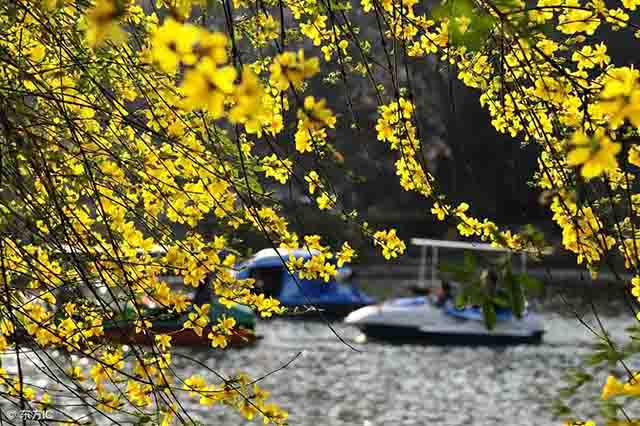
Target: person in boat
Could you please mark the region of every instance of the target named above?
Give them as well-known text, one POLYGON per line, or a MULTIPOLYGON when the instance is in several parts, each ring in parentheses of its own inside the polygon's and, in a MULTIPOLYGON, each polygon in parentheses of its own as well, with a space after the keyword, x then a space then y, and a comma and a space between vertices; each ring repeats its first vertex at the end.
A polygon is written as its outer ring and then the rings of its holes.
POLYGON ((499 276, 497 272, 492 268, 486 268, 481 275, 481 281, 484 288, 486 297, 492 301, 496 312, 507 311, 510 309, 509 302, 509 295, 506 289, 498 286, 499 276))
POLYGON ((486 297, 490 299, 494 299, 496 295, 498 279, 499 278, 497 272, 492 268, 485 268, 482 272, 480 278, 483 287, 485 292, 486 297))
POLYGON ((441 287, 437 295, 436 302, 436 306, 441 307, 445 305, 448 300, 452 299, 452 291, 451 286, 449 282, 445 280, 446 281, 442 281, 441 287))
POLYGON ((409 286, 409 290, 413 295, 422 296, 430 296, 431 294, 431 289, 428 287, 426 287, 419 285, 414 284, 409 286))
MULTIPOLYGON (((482 270, 480 277, 480 284, 485 295, 487 299, 494 301, 497 293, 498 289, 497 285, 499 277, 497 273, 493 268, 489 267, 482 270)), ((471 307, 475 309, 481 309, 481 305, 472 305, 471 307)))
POLYGON ((259 294, 263 294, 267 297, 276 297, 278 296, 282 286, 282 276, 283 272, 281 268, 261 268, 255 270, 252 274, 252 276, 255 280, 254 287, 254 291, 259 294))
POLYGON ((199 306, 209 303, 211 298, 212 292, 210 284, 211 282, 211 276, 208 276, 197 288, 192 300, 192 304, 199 306))

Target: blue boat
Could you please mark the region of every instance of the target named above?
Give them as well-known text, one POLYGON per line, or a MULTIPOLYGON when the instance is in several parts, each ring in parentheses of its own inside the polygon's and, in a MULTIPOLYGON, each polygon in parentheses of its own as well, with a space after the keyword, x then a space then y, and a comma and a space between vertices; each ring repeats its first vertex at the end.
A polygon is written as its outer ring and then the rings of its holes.
POLYGON ((279 249, 263 249, 248 260, 238 265, 237 278, 242 279, 252 278, 256 280, 255 290, 277 299, 287 308, 289 313, 296 314, 304 313, 308 316, 313 313, 332 318, 342 318, 357 309, 375 303, 375 300, 358 289, 349 281, 352 276, 349 268, 339 268, 337 278, 326 282, 320 279, 303 279, 297 274, 290 274, 286 269, 285 264, 291 255, 308 260, 318 253, 304 249, 289 250, 279 249))

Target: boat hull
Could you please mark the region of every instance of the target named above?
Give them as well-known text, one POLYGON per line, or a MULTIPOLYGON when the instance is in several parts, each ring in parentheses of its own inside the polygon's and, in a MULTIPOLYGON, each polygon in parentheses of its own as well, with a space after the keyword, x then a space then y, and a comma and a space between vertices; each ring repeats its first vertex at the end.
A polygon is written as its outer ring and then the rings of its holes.
MULTIPOLYGON (((201 336, 192 329, 184 328, 184 324, 189 318, 189 312, 180 315, 168 314, 162 309, 148 309, 145 313, 147 321, 152 323, 150 336, 140 333, 135 333, 135 328, 132 320, 134 317, 131 311, 127 312, 128 319, 115 320, 106 322, 103 326, 104 333, 101 337, 102 341, 108 341, 126 344, 132 344, 151 345, 155 335, 166 334, 172 337, 171 342, 172 346, 211 346, 211 340, 207 337, 211 330, 211 326, 205 327, 201 336)), ((236 325, 227 339, 227 347, 237 347, 249 345, 257 341, 254 331, 255 325, 255 315, 251 309, 242 305, 236 305, 228 309, 216 300, 210 302, 209 317, 209 324, 215 324, 224 316, 228 316, 236 320, 236 325)))
POLYGON ((424 331, 417 327, 402 327, 379 325, 370 325, 360 327, 360 329, 369 339, 374 340, 400 344, 417 344, 451 346, 497 346, 530 344, 534 345, 542 343, 544 331, 537 331, 530 335, 500 335, 464 333, 445 333, 429 331, 424 331))

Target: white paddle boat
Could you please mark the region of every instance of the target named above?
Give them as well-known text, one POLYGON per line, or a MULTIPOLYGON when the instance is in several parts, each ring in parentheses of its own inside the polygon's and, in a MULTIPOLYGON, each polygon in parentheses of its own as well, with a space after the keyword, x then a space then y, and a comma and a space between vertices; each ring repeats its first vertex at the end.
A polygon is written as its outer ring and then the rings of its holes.
POLYGON ((345 323, 358 327, 368 338, 400 342, 414 342, 430 344, 473 345, 534 344, 541 342, 544 331, 539 316, 526 310, 519 320, 508 308, 496 308, 496 320, 495 327, 489 331, 484 321, 480 307, 468 307, 458 310, 449 299, 441 306, 429 296, 416 297, 395 299, 381 304, 364 307, 353 312, 345 318, 345 323))
MULTIPOLYGON (((345 322, 358 328, 369 338, 400 342, 416 342, 430 344, 479 345, 526 344, 541 343, 544 330, 540 317, 529 310, 525 301, 525 308, 519 319, 509 308, 495 307, 495 325, 490 329, 486 325, 481 307, 469 306, 459 309, 455 308, 452 296, 448 290, 437 297, 425 296, 395 299, 379 304, 367 306, 354 311, 345 318, 345 322)), ((438 248, 503 252, 507 250, 487 244, 414 238, 411 243, 421 247, 421 257, 418 282, 425 283, 426 267, 426 249, 431 246, 431 285, 441 282, 436 279, 438 256, 438 248)), ((526 251, 521 255, 522 273, 526 273, 526 251)))

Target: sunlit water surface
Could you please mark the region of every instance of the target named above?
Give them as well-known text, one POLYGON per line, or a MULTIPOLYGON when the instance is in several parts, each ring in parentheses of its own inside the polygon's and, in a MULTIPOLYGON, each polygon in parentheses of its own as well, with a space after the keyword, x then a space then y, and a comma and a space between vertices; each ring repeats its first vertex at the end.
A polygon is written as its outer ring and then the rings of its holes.
MULTIPOLYGON (((290 424, 307 426, 442 425, 561 425, 562 421, 551 416, 550 405, 556 391, 565 384, 564 379, 567 369, 576 365, 594 341, 594 336, 574 319, 548 313, 543 315, 547 331, 543 345, 500 348, 437 347, 414 345, 392 345, 374 342, 361 342, 358 330, 341 324, 334 324, 335 332, 358 351, 353 350, 339 340, 325 323, 277 320, 259 323, 257 332, 264 337, 256 346, 239 350, 218 351, 196 350, 188 354, 221 374, 230 375, 242 370, 254 377, 263 376, 295 358, 288 367, 265 378, 260 384, 271 392, 271 398, 290 412, 290 424)), ((203 408, 193 402, 185 401, 190 416, 206 425, 233 426, 251 424, 224 407, 203 408)), ((211 383, 218 382, 213 373, 175 357, 176 369, 185 377, 194 374, 204 375, 211 383)), ((629 318, 605 317, 604 324, 620 342, 625 338, 624 328, 632 324, 629 318)), ((596 414, 599 407, 591 401, 577 402, 576 411, 586 417, 596 414)), ((47 379, 31 367, 23 365, 24 375, 40 386, 47 386, 47 379)), ((587 386, 584 393, 597 399, 604 376, 599 383, 587 386)), ((16 373, 15 357, 5 356, 3 368, 16 373)), ((594 318, 586 320, 597 328, 594 318)))

